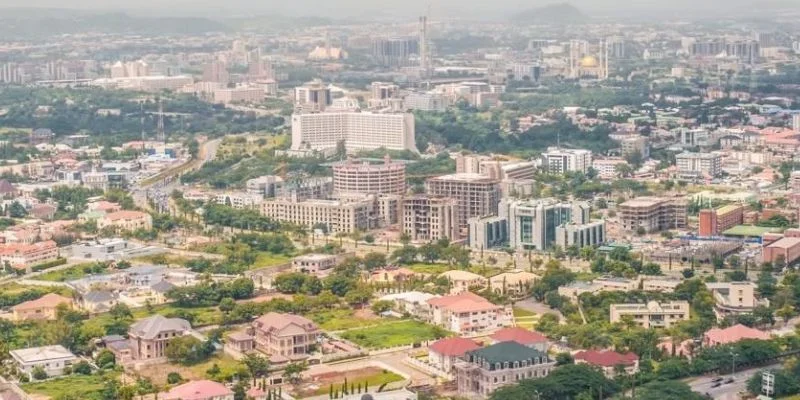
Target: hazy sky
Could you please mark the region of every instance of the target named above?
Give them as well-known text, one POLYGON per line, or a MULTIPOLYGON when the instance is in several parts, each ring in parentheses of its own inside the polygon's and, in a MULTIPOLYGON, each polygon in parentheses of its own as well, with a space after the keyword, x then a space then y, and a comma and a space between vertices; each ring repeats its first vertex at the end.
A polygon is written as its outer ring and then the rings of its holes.
MULTIPOLYGON (((558 0, 394 0, 206 0, 76 0, 0 0, 0 7, 39 7, 93 9, 122 9, 130 11, 163 13, 173 15, 198 15, 223 16, 263 14, 276 14, 341 17, 362 17, 374 13, 403 16, 421 15, 430 3, 434 19, 437 14, 500 16, 509 15, 518 10, 562 2, 558 0)), ((656 13, 667 10, 695 14, 713 10, 747 9, 757 2, 762 10, 766 1, 800 5, 800 0, 626 0, 571 0, 570 3, 587 13, 605 16, 619 14, 623 15, 656 13)))

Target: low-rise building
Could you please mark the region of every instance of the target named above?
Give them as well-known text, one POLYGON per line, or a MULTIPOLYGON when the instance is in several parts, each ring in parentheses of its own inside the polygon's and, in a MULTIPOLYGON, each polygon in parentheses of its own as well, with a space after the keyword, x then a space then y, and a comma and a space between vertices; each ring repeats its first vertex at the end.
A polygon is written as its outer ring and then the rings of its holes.
POLYGON ((33 266, 57 260, 59 256, 57 245, 55 241, 48 240, 29 244, 17 243, 4 245, 0 246, 0 263, 4 264, 7 262, 13 267, 17 269, 26 269, 33 266))
POLYGON ((296 272, 315 274, 319 273, 322 271, 328 270, 336 266, 337 262, 337 256, 325 254, 308 254, 295 257, 292 261, 292 269, 296 272))
POLYGON ((393 304, 393 308, 396 312, 408 314, 424 320, 430 320, 431 318, 430 306, 428 303, 429 300, 440 296, 428 293, 413 291, 408 292, 396 293, 386 295, 380 298, 380 300, 387 301, 391 301, 393 304))
POLYGON ((470 351, 465 354, 462 361, 457 362, 454 366, 458 391, 460 396, 480 399, 487 398, 496 390, 504 386, 515 384, 524 379, 534 379, 547 376, 553 369, 556 363, 549 358, 547 354, 533 348, 525 346, 513 341, 499 343, 480 349, 470 351))
POLYGON ((64 369, 78 361, 77 357, 63 346, 59 345, 47 346, 14 350, 9 352, 18 370, 23 374, 27 375, 29 379, 33 378, 33 373, 34 369, 40 368, 50 377, 60 376, 64 374, 64 369))
POLYGON ((296 315, 271 312, 260 317, 253 322, 251 330, 253 335, 256 347, 270 355, 270 360, 277 363, 306 359, 317 344, 321 331, 319 327, 309 319, 296 315))
POLYGON ((608 378, 612 378, 617 375, 618 366, 621 366, 628 375, 638 372, 639 362, 639 358, 636 354, 629 352, 624 354, 609 350, 605 351, 587 350, 589 351, 580 351, 573 355, 576 364, 588 364, 600 368, 608 378))
POLYGON ((433 343, 430 347, 428 353, 428 360, 429 364, 441 371, 447 372, 451 372, 455 363, 459 361, 466 353, 481 348, 476 342, 470 339, 458 337, 444 338, 433 343))
POLYGON ((499 330, 489 336, 493 343, 493 344, 510 341, 516 342, 525 346, 533 348, 545 353, 547 353, 549 349, 549 342, 547 338, 540 333, 519 327, 507 327, 499 330))
POLYGON ((784 237, 767 245, 762 248, 762 258, 763 262, 778 263, 782 263, 785 265, 790 265, 796 262, 800 259, 800 237, 784 237))
POLYGON ((97 220, 97 227, 101 230, 106 227, 112 227, 119 230, 132 232, 138 230, 152 230, 152 217, 147 213, 138 211, 124 210, 122 211, 112 212, 97 220))
POLYGON ((703 338, 703 346, 712 346, 736 343, 736 342, 747 339, 758 340, 769 340, 770 336, 768 333, 739 324, 723 329, 719 328, 713 328, 704 333, 703 338))
POLYGON ((12 307, 12 319, 17 322, 21 321, 40 320, 55 320, 57 316, 57 310, 59 306, 64 305, 68 308, 71 308, 73 304, 72 299, 53 293, 49 293, 37 299, 24 302, 12 307))
POLYGON ((649 291, 666 293, 670 293, 674 292, 675 288, 682 282, 678 279, 673 279, 662 277, 647 277, 642 279, 642 291, 649 291))
POLYGON ((610 321, 613 323, 622 322, 625 317, 630 318, 638 325, 646 329, 653 328, 668 328, 679 321, 688 320, 690 315, 690 309, 688 301, 677 301, 662 303, 651 301, 646 304, 612 304, 610 307, 610 321))
POLYGON ((468 291, 460 294, 433 298, 427 301, 431 310, 431 323, 457 333, 476 333, 499 328, 510 324, 511 316, 510 308, 494 304, 482 297, 468 291))
POLYGON ((530 289, 541 277, 540 276, 530 272, 516 270, 516 271, 500 273, 489 278, 490 285, 493 291, 497 293, 511 296, 526 295, 528 294, 530 289))
POLYGON ((165 393, 161 393, 156 397, 166 400, 234 400, 234 392, 222 383, 208 380, 201 380, 199 381, 191 381, 177 386, 165 393))
POLYGON ((715 282, 713 283, 707 283, 707 287, 712 293, 715 303, 715 312, 718 318, 723 318, 728 315, 750 314, 759 305, 769 306, 769 300, 756 298, 756 285, 752 282, 715 282))
POLYGON ((488 282, 487 278, 472 272, 461 270, 450 270, 439 275, 440 279, 442 277, 447 279, 450 283, 451 290, 449 291, 453 294, 456 294, 469 291, 470 287, 485 287, 488 282))
POLYGON ((171 339, 187 334, 191 329, 190 323, 184 319, 176 318, 169 318, 159 315, 155 315, 138 321, 130 326, 128 333, 133 358, 137 360, 154 360, 161 359, 166 357, 166 349, 171 339))

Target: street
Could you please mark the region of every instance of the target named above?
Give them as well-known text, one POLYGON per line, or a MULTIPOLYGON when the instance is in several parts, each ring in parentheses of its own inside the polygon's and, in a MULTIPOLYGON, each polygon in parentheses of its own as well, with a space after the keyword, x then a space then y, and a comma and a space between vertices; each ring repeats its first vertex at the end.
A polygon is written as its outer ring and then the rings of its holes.
POLYGON ((746 392, 746 385, 748 380, 753 376, 760 373, 764 370, 772 368, 780 368, 780 364, 773 365, 745 370, 734 374, 711 376, 694 379, 687 382, 693 391, 702 394, 709 394, 713 399, 728 400, 736 400, 740 399, 739 393, 746 392), (712 388, 713 380, 718 377, 723 377, 722 385, 712 388), (724 381, 732 377, 735 381, 724 385, 724 381))

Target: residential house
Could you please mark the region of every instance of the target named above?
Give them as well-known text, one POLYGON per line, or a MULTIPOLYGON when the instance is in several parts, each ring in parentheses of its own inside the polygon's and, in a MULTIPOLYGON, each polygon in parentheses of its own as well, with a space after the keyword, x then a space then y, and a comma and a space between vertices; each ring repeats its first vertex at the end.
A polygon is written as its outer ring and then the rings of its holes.
POLYGON ((38 320, 55 320, 57 316, 57 310, 59 306, 63 304, 70 308, 73 304, 72 299, 53 293, 49 293, 37 299, 24 302, 12 307, 12 319, 17 322, 21 321, 38 320))
POLYGON ((78 300, 78 304, 80 308, 91 313, 97 313, 106 312, 118 303, 118 295, 115 293, 107 290, 97 289, 93 289, 79 296, 78 300))
POLYGON ((429 347, 428 356, 428 361, 430 365, 439 370, 450 373, 454 366, 459 359, 463 358, 466 353, 481 348, 476 342, 470 339, 458 337, 444 338, 435 342, 429 347))
POLYGON ((155 315, 139 321, 130 326, 128 334, 132 349, 133 358, 139 360, 147 360, 160 359, 165 357, 165 351, 170 340, 176 337, 185 335, 191 330, 191 326, 189 322, 183 319, 177 318, 169 318, 159 315, 155 315))
POLYGON ((223 384, 218 382, 207 380, 200 380, 198 381, 191 381, 177 386, 165 393, 162 393, 157 397, 163 400, 234 400, 234 392, 223 384))
POLYGON ((32 206, 28 211, 29 215, 41 220, 52 220, 58 208, 50 204, 38 204, 32 206))
POLYGON ((481 399, 487 398, 496 390, 504 386, 515 384, 524 379, 534 379, 547 376, 555 367, 555 361, 551 360, 547 354, 512 341, 496 344, 467 352, 461 361, 457 362, 454 366, 458 391, 459 396, 481 399))
POLYGON ((623 370, 627 374, 633 374, 638 371, 639 363, 639 357, 635 354, 631 352, 625 353, 620 353, 609 350, 604 351, 589 350, 576 352, 573 356, 576 364, 587 364, 598 367, 602 370, 607 377, 612 378, 617 375, 619 370, 623 370))
POLYGON ((393 308, 396 312, 403 314, 407 313, 418 318, 425 320, 429 320, 431 317, 430 306, 428 303, 429 300, 440 297, 440 296, 428 293, 413 291, 407 292, 397 293, 386 295, 380 298, 380 300, 390 301, 394 303, 393 308))
POLYGON ((529 290, 540 278, 540 276, 529 272, 521 271, 517 270, 512 272, 504 272, 489 278, 490 286, 495 293, 516 296, 528 294, 529 290))
POLYGON ((106 227, 113 227, 119 230, 132 232, 140 229, 144 230, 148 230, 152 229, 152 217, 148 213, 137 211, 122 210, 106 214, 105 216, 97 220, 97 227, 101 230, 106 227))
POLYGON ((763 331, 745 326, 741 324, 722 329, 718 328, 713 328, 709 330, 704 334, 703 341, 703 346, 715 346, 725 344, 731 344, 745 339, 766 340, 770 340, 770 334, 763 331))
POLYGON ((374 283, 389 283, 404 282, 409 280, 416 276, 419 277, 423 277, 427 275, 425 274, 418 273, 410 269, 401 267, 399 268, 383 268, 374 270, 370 273, 369 282, 374 283))
POLYGON ((521 344, 538 350, 546 353, 549 349, 549 343, 548 338, 540 333, 519 327, 507 327, 499 330, 489 336, 493 344, 510 341, 516 342, 521 344))
POLYGON ((74 354, 61 345, 47 346, 14 350, 10 351, 9 353, 20 372, 32 379, 32 373, 37 367, 43 369, 47 373, 48 377, 60 376, 64 374, 64 368, 69 367, 79 359, 74 354))
POLYGON ((312 274, 316 274, 331 269, 337 265, 337 256, 325 254, 307 254, 296 257, 292 259, 292 271, 312 274))
POLYGON ((626 318, 630 318, 638 325, 646 329, 653 328, 668 328, 681 321, 688 320, 690 316, 690 307, 688 301, 676 301, 659 303, 655 301, 651 301, 646 304, 637 303, 631 304, 611 304, 610 309, 610 322, 614 323, 619 322, 623 322, 626 318))
POLYGON ((260 317, 253 322, 251 329, 254 337, 255 345, 258 349, 270 355, 270 359, 279 362, 299 360, 307 358, 317 344, 321 333, 320 328, 310 320, 298 315, 270 312, 260 317))
POLYGON ((20 270, 27 269, 33 266, 57 260, 59 256, 58 250, 56 242, 50 240, 29 244, 7 244, 0 247, 0 263, 4 264, 7 262, 13 267, 20 270))
POLYGON ((440 274, 439 277, 447 278, 451 285, 451 293, 456 294, 469 291, 469 287, 485 287, 488 281, 485 277, 468 271, 458 270, 452 270, 440 274))
POLYGON ((494 304, 483 298, 471 292, 467 291, 460 294, 429 299, 427 302, 431 308, 431 323, 457 333, 476 333, 499 328, 507 325, 511 319, 511 313, 510 308, 494 304))

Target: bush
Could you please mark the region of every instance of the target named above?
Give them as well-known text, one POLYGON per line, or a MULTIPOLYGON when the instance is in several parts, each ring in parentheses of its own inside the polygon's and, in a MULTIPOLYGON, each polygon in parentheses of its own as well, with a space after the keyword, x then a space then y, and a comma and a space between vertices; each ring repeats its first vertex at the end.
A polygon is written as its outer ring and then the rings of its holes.
POLYGON ((170 372, 167 376, 167 382, 170 384, 177 384, 182 382, 183 380, 182 376, 179 373, 175 372, 170 372))
POLYGON ((98 367, 102 369, 107 369, 115 367, 115 356, 110 350, 104 349, 96 357, 95 361, 98 367))
POLYGON ((66 264, 67 263, 67 259, 66 258, 62 258, 60 257, 55 260, 32 266, 31 269, 34 272, 40 271, 54 267, 66 264))
POLYGON ((38 380, 43 380, 48 378, 48 376, 44 369, 40 367, 35 367, 32 371, 31 375, 33 379, 38 380))
POLYGON ((84 375, 90 375, 92 372, 91 366, 85 361, 81 361, 73 365, 72 369, 74 373, 84 375))

